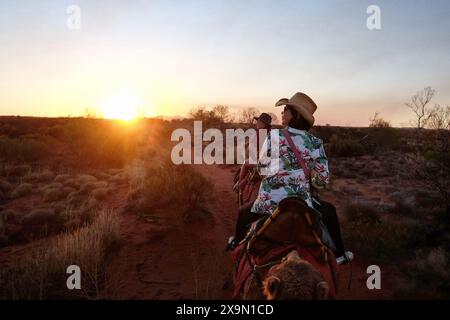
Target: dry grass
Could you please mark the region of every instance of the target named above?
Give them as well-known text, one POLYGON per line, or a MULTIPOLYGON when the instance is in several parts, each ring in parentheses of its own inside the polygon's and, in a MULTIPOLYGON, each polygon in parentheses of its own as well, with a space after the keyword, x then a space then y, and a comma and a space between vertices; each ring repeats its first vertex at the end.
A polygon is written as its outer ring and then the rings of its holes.
POLYGON ((106 279, 105 264, 113 246, 117 242, 118 220, 116 212, 103 210, 98 212, 93 223, 70 233, 59 236, 46 245, 29 250, 22 256, 12 261, 7 267, 0 270, 0 298, 7 299, 39 299, 62 298, 91 298, 96 299, 101 298, 101 291, 106 279), (67 277, 66 270, 69 265, 78 265, 82 273, 82 290, 67 290, 66 283, 67 277))

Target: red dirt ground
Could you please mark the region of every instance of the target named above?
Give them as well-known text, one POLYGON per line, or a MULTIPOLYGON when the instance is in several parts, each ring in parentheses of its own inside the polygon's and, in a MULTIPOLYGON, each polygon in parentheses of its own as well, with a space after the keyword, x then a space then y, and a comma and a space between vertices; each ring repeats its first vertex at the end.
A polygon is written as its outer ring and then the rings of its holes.
MULTIPOLYGON (((230 299, 232 294, 231 271, 233 267, 228 254, 224 250, 228 236, 233 234, 235 220, 238 208, 235 195, 231 190, 231 183, 236 169, 228 166, 212 166, 202 165, 197 168, 203 174, 211 178, 215 185, 213 201, 209 206, 213 218, 200 223, 185 224, 167 220, 156 214, 154 218, 145 219, 138 216, 136 212, 124 212, 121 217, 120 229, 122 244, 110 263, 108 271, 110 277, 105 297, 119 299, 230 299)), ((382 264, 381 290, 369 290, 366 286, 367 275, 365 270, 372 262, 362 261, 356 252, 356 258, 352 264, 340 267, 339 274, 338 299, 391 299, 396 277, 388 266, 382 264)), ((127 189, 118 191, 109 203, 111 207, 125 208, 127 189)), ((335 198, 331 192, 325 192, 323 198, 336 204, 338 211, 346 200, 335 198)), ((347 244, 350 250, 352 244, 347 244)))

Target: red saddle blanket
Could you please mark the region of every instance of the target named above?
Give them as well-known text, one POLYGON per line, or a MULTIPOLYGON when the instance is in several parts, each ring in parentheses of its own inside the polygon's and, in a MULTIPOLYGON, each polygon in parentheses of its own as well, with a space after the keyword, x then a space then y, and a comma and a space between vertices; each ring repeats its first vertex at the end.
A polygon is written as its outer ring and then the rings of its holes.
MULTIPOLYGON (((335 299, 336 295, 336 290, 333 273, 335 274, 337 270, 337 265, 333 254, 329 256, 330 262, 331 263, 323 261, 319 258, 322 254, 319 248, 304 248, 294 244, 286 246, 273 248, 263 256, 249 256, 253 264, 260 265, 266 264, 280 259, 293 250, 297 250, 301 258, 312 264, 323 276, 329 285, 329 294, 331 299, 335 299)), ((253 271, 252 267, 243 253, 245 243, 242 243, 231 252, 231 257, 234 264, 238 264, 237 269, 234 275, 234 288, 233 299, 237 299, 241 295, 246 281, 253 271), (239 262, 237 260, 242 256, 239 262)))

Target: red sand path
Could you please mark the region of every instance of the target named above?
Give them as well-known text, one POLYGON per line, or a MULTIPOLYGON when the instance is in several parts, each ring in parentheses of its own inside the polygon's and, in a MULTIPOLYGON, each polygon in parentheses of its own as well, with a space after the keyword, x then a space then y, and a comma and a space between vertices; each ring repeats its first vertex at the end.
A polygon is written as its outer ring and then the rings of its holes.
MULTIPOLYGON (((238 207, 236 203, 236 198, 230 187, 234 172, 231 166, 211 166, 203 165, 197 167, 200 172, 211 179, 215 185, 213 200, 209 206, 213 218, 200 223, 185 224, 175 221, 170 221, 161 214, 147 220, 138 216, 136 212, 124 212, 121 218, 120 229, 122 244, 113 258, 108 271, 110 275, 106 295, 111 298, 144 299, 227 299, 231 297, 232 288, 231 279, 232 265, 228 255, 224 250, 228 236, 232 234, 238 207)), ((356 258, 352 266, 341 266, 339 273, 339 299, 387 299, 392 296, 393 276, 388 266, 380 266, 382 271, 382 290, 368 290, 366 286, 366 269, 370 262, 361 260, 356 252, 356 258), (350 291, 348 288, 350 273, 352 277, 350 291)), ((124 207, 126 190, 119 190, 111 206, 119 208, 124 207)), ((339 210, 346 199, 336 199, 328 191, 323 197, 337 205, 339 210)))

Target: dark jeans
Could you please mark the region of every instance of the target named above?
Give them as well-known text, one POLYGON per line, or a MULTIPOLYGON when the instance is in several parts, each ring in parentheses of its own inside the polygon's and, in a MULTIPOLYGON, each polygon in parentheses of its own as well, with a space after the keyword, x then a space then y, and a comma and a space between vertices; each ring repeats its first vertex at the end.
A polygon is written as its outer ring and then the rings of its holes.
MULTIPOLYGON (((314 207, 322 213, 322 218, 324 224, 328 230, 335 244, 336 248, 335 255, 338 257, 343 255, 345 251, 341 235, 340 227, 338 217, 336 212, 336 208, 330 203, 322 200, 320 200, 320 205, 315 204, 314 207)), ((248 226, 253 222, 257 220, 262 217, 261 214, 251 212, 253 202, 249 202, 251 203, 246 204, 239 209, 237 222, 236 224, 235 239, 239 242, 245 237, 248 230, 248 226)))
POLYGON ((257 220, 263 216, 260 214, 255 213, 251 212, 251 209, 253 205, 253 202, 249 202, 241 207, 240 208, 238 212, 238 216, 236 225, 235 238, 236 241, 239 242, 244 239, 247 233, 249 228, 248 228, 251 223, 257 220))
POLYGON ((314 202, 314 208, 319 211, 322 215, 322 219, 324 224, 328 230, 335 244, 336 248, 335 254, 337 258, 338 257, 344 255, 345 250, 342 239, 341 234, 340 226, 335 206, 327 201, 320 200, 320 205, 314 202))

